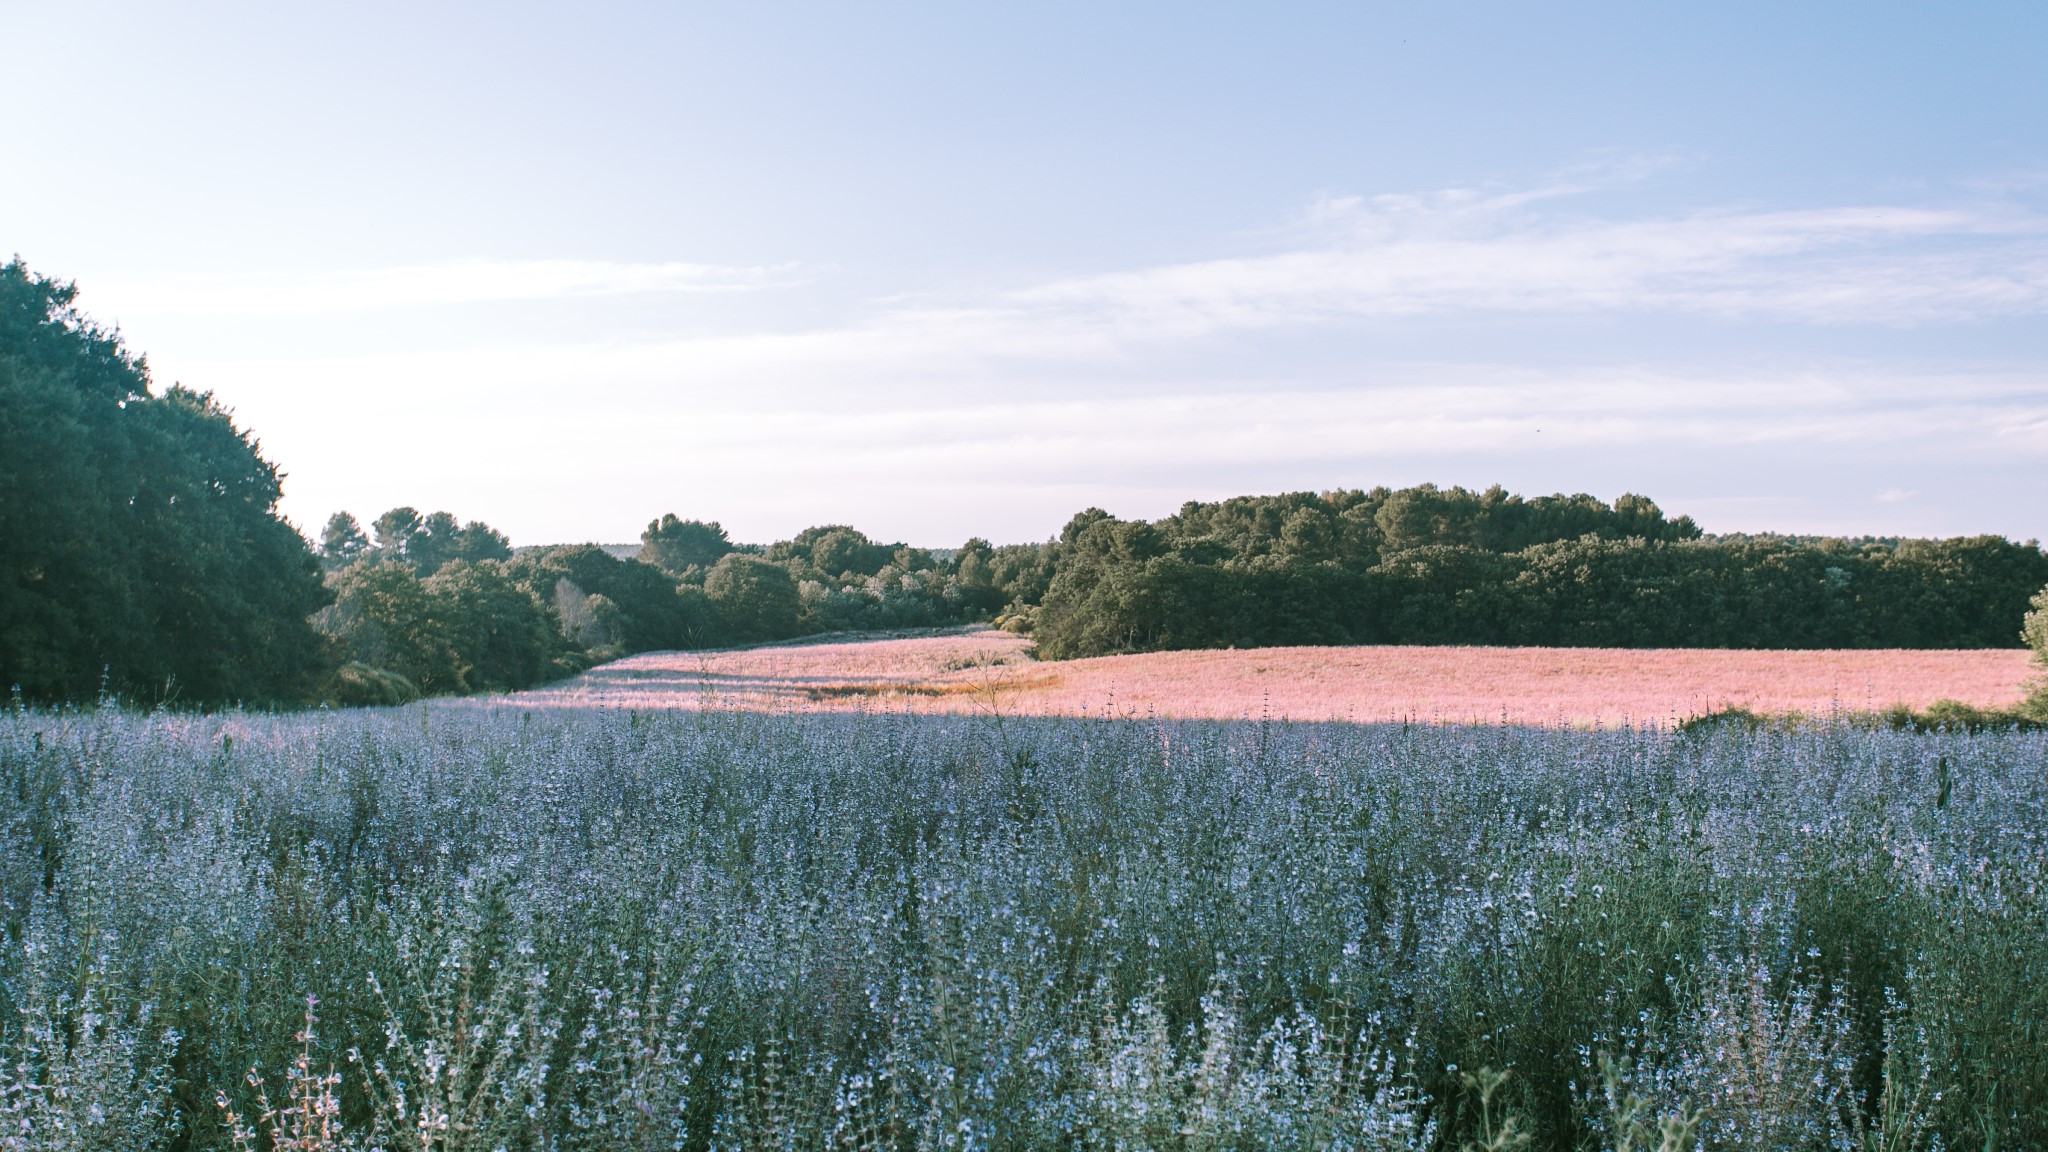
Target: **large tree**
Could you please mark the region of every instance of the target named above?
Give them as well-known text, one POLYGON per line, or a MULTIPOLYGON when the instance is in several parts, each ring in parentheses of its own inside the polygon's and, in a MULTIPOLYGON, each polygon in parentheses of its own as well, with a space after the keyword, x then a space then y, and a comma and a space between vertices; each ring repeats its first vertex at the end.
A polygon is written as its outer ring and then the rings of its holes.
POLYGON ((653 565, 673 575, 681 575, 692 568, 708 569, 735 548, 723 527, 715 521, 682 520, 671 512, 652 522, 641 535, 642 547, 637 557, 640 562, 653 565))
POLYGON ((74 308, 75 287, 35 275, 17 260, 0 267, 0 680, 37 700, 88 698, 104 685, 139 700, 204 703, 290 701, 306 694, 321 666, 321 644, 305 618, 325 602, 317 561, 298 532, 276 515, 281 476, 211 396, 177 387, 154 394, 145 361, 74 308))

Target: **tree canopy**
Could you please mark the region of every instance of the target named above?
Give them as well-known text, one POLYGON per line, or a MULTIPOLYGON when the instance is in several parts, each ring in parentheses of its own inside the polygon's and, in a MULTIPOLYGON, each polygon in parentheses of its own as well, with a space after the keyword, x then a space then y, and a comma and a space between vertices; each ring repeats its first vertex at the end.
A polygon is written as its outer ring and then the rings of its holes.
POLYGON ((670 513, 651 523, 641 536, 642 546, 637 558, 642 563, 649 564, 673 575, 681 575, 693 568, 708 569, 735 548, 720 523, 681 519, 670 513))
POLYGON ((178 387, 154 393, 145 361, 125 350, 117 333, 99 327, 75 309, 76 287, 36 275, 17 260, 0 267, 0 677, 32 699, 76 699, 106 688, 140 700, 204 703, 292 701, 303 697, 322 669, 322 645, 306 618, 326 602, 317 562, 299 532, 277 515, 281 476, 212 396, 178 387))
POLYGON ((321 562, 331 571, 365 558, 389 560, 403 565, 422 577, 431 576, 448 563, 511 559, 512 552, 508 538, 486 524, 473 520, 464 525, 450 512, 438 511, 424 516, 411 506, 399 506, 386 511, 373 522, 374 544, 353 515, 345 511, 332 514, 322 532, 320 548, 321 562))
POLYGON ((1095 508, 1074 516, 1055 545, 1033 632, 1042 655, 1059 658, 1167 648, 1372 643, 1768 648, 2009 646, 2029 595, 2048 579, 2048 558, 2038 546, 1992 537, 1896 541, 1703 536, 1688 518, 1669 519, 1647 498, 1626 494, 1609 505, 1587 495, 1534 497, 1423 486, 1411 489, 1286 494, 1189 505, 1159 522, 1123 521, 1095 508))

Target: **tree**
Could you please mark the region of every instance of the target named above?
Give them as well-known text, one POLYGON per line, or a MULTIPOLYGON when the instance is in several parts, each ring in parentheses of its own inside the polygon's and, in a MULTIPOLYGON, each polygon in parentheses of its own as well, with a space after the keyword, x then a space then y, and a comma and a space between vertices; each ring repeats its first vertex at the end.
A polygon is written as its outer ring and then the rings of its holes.
POLYGON ((977 537, 968 539, 954 558, 954 586, 960 603, 969 610, 978 613, 992 613, 1005 606, 1004 592, 996 581, 995 551, 985 539, 977 537))
POLYGON ((321 534, 320 555, 323 564, 329 571, 345 567, 366 554, 370 547, 370 542, 355 517, 346 511, 339 511, 330 516, 321 534))
POLYGON ((671 512, 650 523, 641 536, 642 546, 636 558, 642 563, 652 565, 672 575, 681 575, 693 567, 707 569, 736 549, 719 522, 679 519, 671 512))
POLYGON ((768 548, 765 558, 771 561, 795 563, 799 571, 807 568, 826 580, 837 581, 850 577, 874 576, 890 563, 901 544, 879 544, 858 530, 847 525, 820 525, 805 529, 789 540, 778 542, 768 548))
POLYGON ((732 641, 745 643, 787 638, 798 633, 802 606, 797 584, 785 567, 757 557, 734 553, 721 558, 707 574, 703 590, 719 614, 723 630, 732 641))
POLYGON ((544 680, 560 642, 543 605, 526 589, 509 577, 501 561, 455 559, 442 566, 423 586, 438 603, 460 666, 465 689, 472 691, 519 690, 544 680))
POLYGON ((548 677, 561 646, 547 609, 496 560, 452 561, 424 581, 400 557, 370 556, 329 576, 336 600, 314 616, 341 669, 331 681, 328 694, 344 703, 397 702, 384 678, 389 673, 429 695, 527 688, 548 677))
POLYGON ((154 394, 145 362, 75 308, 76 287, 32 274, 18 259, 0 267, 0 683, 42 700, 90 698, 104 684, 136 698, 204 703, 291 701, 310 691, 320 667, 321 644, 305 617, 325 602, 318 562, 299 533, 276 514, 281 477, 211 396, 176 387, 154 394))
POLYGON ((648 564, 616 558, 597 546, 581 545, 533 549, 508 566, 508 574, 544 603, 553 605, 562 634, 589 651, 590 658, 608 658, 620 654, 675 647, 687 642, 695 621, 680 595, 675 578, 648 564), (601 629, 580 614, 587 607, 577 597, 604 597, 598 608, 604 615, 601 629), (563 581, 573 586, 573 595, 564 596, 563 581), (572 605, 580 606, 565 616, 563 608, 572 605))
POLYGON ((388 510, 372 523, 377 548, 391 558, 402 558, 407 554, 413 538, 423 528, 423 521, 419 511, 409 506, 400 506, 388 510))
MULTIPOLYGON (((432 576, 448 563, 459 561, 471 563, 511 560, 512 550, 508 538, 481 521, 460 522, 450 512, 439 511, 423 516, 409 505, 392 508, 372 522, 376 538, 375 553, 381 558, 402 562, 422 578, 432 576)), ((323 535, 323 551, 342 552, 348 541, 347 532, 354 528, 356 541, 362 537, 352 517, 339 513, 329 521, 328 533, 343 532, 336 548, 328 549, 323 535)), ((361 546, 351 556, 369 555, 371 549, 361 546)))
POLYGON ((333 575, 334 602, 316 614, 315 623, 333 646, 338 663, 357 663, 399 674, 428 695, 467 692, 466 664, 457 648, 458 638, 445 606, 405 564, 388 556, 363 560, 333 575))
POLYGON ((1484 506, 1479 495, 1460 487, 1440 491, 1433 483, 1393 492, 1382 504, 1375 518, 1385 552, 1392 553, 1435 546, 1472 546, 1480 544, 1484 506))
POLYGON ((2028 698, 2022 706, 2024 711, 2030 718, 2048 724, 2048 586, 2044 588, 2031 599, 2031 610, 2024 619, 2022 638, 2032 650, 2034 663, 2043 673, 2033 684, 2028 698))
POLYGON ((460 561, 473 564, 491 560, 509 560, 512 554, 508 538, 478 520, 461 525, 450 512, 438 511, 425 517, 406 542, 403 556, 420 576, 432 576, 447 564, 460 561))
POLYGON ((154 643, 152 683, 168 686, 162 696, 212 702, 293 701, 310 691, 321 670, 321 647, 306 618, 327 601, 318 563, 300 533, 274 513, 282 493, 279 475, 210 395, 175 387, 148 402, 133 406, 138 425, 136 474, 128 490, 126 531, 140 575, 136 582, 148 639, 154 643))

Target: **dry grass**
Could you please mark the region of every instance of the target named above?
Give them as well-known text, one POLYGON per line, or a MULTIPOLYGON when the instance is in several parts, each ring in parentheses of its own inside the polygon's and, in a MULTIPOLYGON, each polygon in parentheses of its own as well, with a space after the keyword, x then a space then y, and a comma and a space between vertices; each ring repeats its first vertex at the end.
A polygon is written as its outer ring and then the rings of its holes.
POLYGON ((1668 721, 1733 706, 1771 713, 1877 709, 1901 702, 1918 708, 1945 697, 1988 708, 2018 702, 2030 671, 2025 650, 1927 651, 1786 651, 1416 647, 1286 648, 1158 653, 1051 663, 1033 661, 1026 638, 990 630, 883 639, 840 639, 709 653, 647 653, 596 668, 570 681, 516 697, 522 703, 644 709, 728 707, 764 710, 952 712, 998 711, 1007 715, 1147 714, 1178 718, 1401 719, 1585 724, 1668 721))

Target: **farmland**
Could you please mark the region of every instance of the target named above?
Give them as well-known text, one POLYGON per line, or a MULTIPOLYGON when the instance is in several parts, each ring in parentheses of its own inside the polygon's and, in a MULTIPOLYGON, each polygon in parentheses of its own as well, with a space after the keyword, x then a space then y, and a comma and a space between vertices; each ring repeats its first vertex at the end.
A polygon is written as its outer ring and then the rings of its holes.
POLYGON ((2030 672, 2027 651, 2006 649, 1798 651, 1568 648, 1320 647, 1154 653, 1038 663, 1024 637, 986 629, 881 639, 853 638, 706 653, 660 652, 635 655, 517 699, 529 703, 623 708, 884 709, 947 713, 1029 715, 1150 715, 1183 719, 1420 720, 1585 724, 1660 723, 1738 706, 1767 713, 1869 711, 1900 703, 1919 708, 1944 697, 1991 709, 2018 702, 2030 672))
POLYGON ((1641 1147, 1666 1120, 1707 1148, 2043 1147, 2048 1138, 2048 804, 2048 738, 2031 732, 1905 734, 1832 721, 1782 730, 1344 724, 539 707, 529 702, 280 715, 11 710, 0 721, 0 904, 7 922, 0 1148, 198 1149, 281 1136, 292 1149, 1445 1149, 1514 1129, 1543 1149, 1641 1147))

